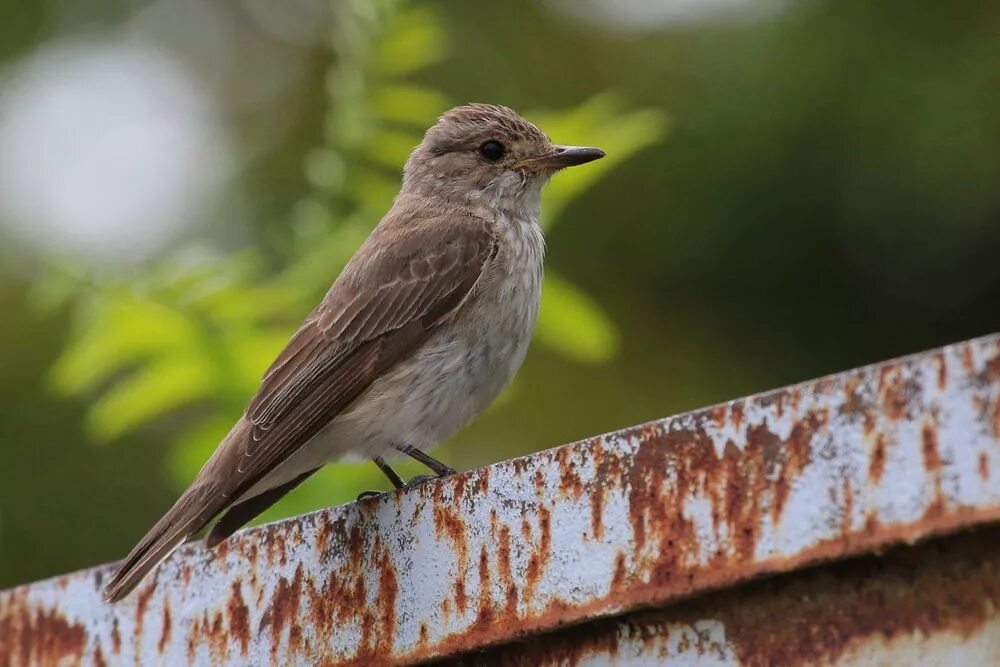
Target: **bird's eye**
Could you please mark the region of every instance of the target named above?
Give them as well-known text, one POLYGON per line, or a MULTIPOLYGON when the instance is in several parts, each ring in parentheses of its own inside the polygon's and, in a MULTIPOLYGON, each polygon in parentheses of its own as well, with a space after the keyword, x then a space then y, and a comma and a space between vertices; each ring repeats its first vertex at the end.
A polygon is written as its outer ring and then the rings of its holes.
POLYGON ((483 143, 479 148, 480 154, 487 160, 491 162, 495 162, 501 159, 504 155, 506 150, 503 144, 495 140, 490 140, 483 143))

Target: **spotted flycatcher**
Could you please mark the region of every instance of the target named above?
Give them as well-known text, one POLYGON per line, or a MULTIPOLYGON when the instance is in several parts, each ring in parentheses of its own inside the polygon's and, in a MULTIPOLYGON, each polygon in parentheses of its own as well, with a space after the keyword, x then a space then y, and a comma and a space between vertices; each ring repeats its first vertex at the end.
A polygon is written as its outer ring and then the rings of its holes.
POLYGON ((426 464, 438 477, 454 470, 425 454, 481 413, 510 381, 524 359, 538 311, 543 269, 544 239, 538 223, 541 189, 555 171, 604 157, 600 149, 554 145, 542 131, 506 107, 472 104, 447 111, 429 131, 405 164, 402 188, 393 205, 267 371, 246 410, 180 498, 121 563, 104 590, 108 601, 120 600, 177 547, 225 511, 205 540, 210 547, 224 540, 328 462, 350 455, 371 458, 399 489, 406 485, 385 460, 403 453, 426 464))

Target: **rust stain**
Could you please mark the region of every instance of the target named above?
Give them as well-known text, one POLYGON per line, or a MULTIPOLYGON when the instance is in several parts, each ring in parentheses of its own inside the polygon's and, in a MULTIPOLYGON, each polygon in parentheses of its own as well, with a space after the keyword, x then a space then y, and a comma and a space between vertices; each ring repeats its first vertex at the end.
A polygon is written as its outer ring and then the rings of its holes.
POLYGON ((1000 439, 1000 397, 999 395, 995 401, 994 400, 992 411, 992 426, 994 438, 1000 439))
POLYGON ((480 496, 484 495, 489 491, 490 469, 488 468, 483 468, 478 470, 476 476, 475 493, 480 496))
POLYGON ((138 592, 136 603, 135 626, 136 624, 136 636, 141 635, 143 631, 143 626, 145 614, 151 597, 155 589, 155 580, 152 581, 138 592))
POLYGON ((844 383, 844 402, 840 410, 841 414, 848 415, 856 415, 865 413, 865 402, 859 391, 862 379, 862 375, 856 372, 848 375, 844 383))
POLYGON ((505 590, 506 600, 505 614, 508 618, 512 617, 517 613, 518 597, 518 588, 517 583, 512 574, 511 561, 511 537, 509 525, 501 525, 499 533, 499 543, 497 551, 497 566, 500 583, 505 590))
POLYGON ((213 558, 215 563, 224 566, 226 563, 231 546, 230 540, 226 539, 218 544, 213 551, 213 558))
POLYGON ((396 602, 399 591, 397 573, 390 553, 387 549, 383 551, 379 566, 379 588, 376 598, 376 602, 381 620, 381 631, 378 638, 378 649, 385 655, 391 655, 395 639, 397 618, 396 609, 396 602))
POLYGON ((240 646, 241 653, 244 657, 247 653, 250 639, 249 610, 243 598, 240 581, 233 581, 231 592, 226 605, 229 621, 229 630, 231 635, 240 646))
POLYGON ((228 659, 230 644, 229 639, 225 631, 224 619, 220 611, 211 615, 211 622, 208 621, 208 615, 206 612, 204 628, 211 654, 215 662, 220 662, 228 659))
POLYGON ((465 580, 469 570, 469 544, 465 532, 465 524, 450 506, 445 503, 442 493, 442 484, 438 484, 434 489, 434 531, 440 540, 449 540, 454 546, 457 559, 457 571, 455 575, 455 605, 460 613, 464 614, 468 603, 468 599, 465 592, 465 580))
POLYGON ((921 435, 921 448, 925 470, 933 477, 933 488, 934 492, 930 507, 927 511, 928 515, 944 512, 945 498, 942 486, 941 472, 942 464, 938 444, 936 427, 930 423, 925 423, 922 428, 921 435))
POLYGON ((364 538, 362 534, 360 525, 354 524, 351 529, 348 540, 348 560, 350 567, 355 568, 359 567, 364 558, 364 538))
POLYGON ((82 625, 70 622, 54 609, 40 608, 29 601, 26 587, 9 592, 0 601, 0 660, 4 664, 37 665, 78 664, 82 662, 87 642, 87 633, 82 625))
POLYGON ((200 624, 197 618, 192 623, 191 628, 186 637, 186 648, 187 664, 194 664, 197 644, 201 634, 200 628, 200 624))
POLYGON ((528 467, 531 458, 522 456, 511 460, 509 462, 513 469, 514 475, 518 477, 522 476, 528 467))
POLYGON ((585 490, 585 486, 577 470, 577 463, 574 459, 573 453, 570 448, 564 447, 556 450, 555 459, 559 473, 559 482, 558 489, 560 494, 578 500, 583 494, 585 490))
POLYGON ((169 601, 165 600, 164 602, 162 623, 158 646, 159 653, 163 654, 170 640, 172 626, 172 622, 169 601))
POLYGON ((863 428, 864 435, 867 437, 871 435, 875 429, 876 425, 875 415, 870 412, 866 412, 864 417, 863 428))
POLYGON ((884 435, 879 434, 876 438, 870 461, 868 477, 871 483, 878 484, 881 480, 884 472, 886 460, 886 443, 884 435))
POLYGON ((736 402, 732 404, 730 412, 730 421, 733 427, 737 432, 741 430, 743 426, 744 416, 744 407, 742 402, 736 402))
POLYGON ((114 655, 119 655, 121 651, 121 636, 119 628, 119 622, 116 616, 112 622, 111 640, 112 646, 112 651, 114 655))
POLYGON ((456 607, 460 613, 465 613, 467 606, 467 597, 465 589, 465 582, 468 572, 469 563, 468 544, 465 524, 451 505, 444 500, 442 490, 443 484, 437 484, 433 492, 433 516, 436 536, 440 539, 448 539, 454 545, 457 561, 457 570, 454 576, 454 594, 456 607))
MULTIPOLYGON (((321 554, 327 553, 334 538, 338 531, 330 515, 325 513, 321 515, 319 526, 316 533, 316 544, 318 552, 321 554)), ((341 518, 339 527, 343 528, 343 519, 341 518)))
POLYGON ((530 524, 526 518, 522 518, 521 525, 521 536, 523 540, 527 543, 532 540, 532 530, 530 524))
POLYGON ((283 577, 278 581, 269 606, 264 613, 257 632, 262 634, 264 627, 270 627, 272 657, 276 656, 285 625, 289 626, 289 640, 287 650, 292 653, 297 652, 301 638, 301 629, 298 622, 298 617, 303 589, 303 566, 299 563, 291 580, 283 577))
POLYGON ((968 345, 962 345, 960 348, 960 354, 963 366, 966 372, 971 374, 974 369, 974 361, 971 347, 968 345))
MULTIPOLYGON (((603 514, 604 496, 603 492, 591 491, 590 496, 591 524, 591 537, 599 541, 603 539, 603 514)), ((600 483, 597 484, 600 488, 600 483)))
POLYGON ((993 355, 985 364, 983 372, 982 384, 987 385, 992 382, 1000 380, 1000 343, 998 343, 994 351, 993 355))
POLYGON ((455 505, 460 505, 465 495, 468 480, 466 474, 454 476, 454 488, 453 495, 455 505))
POLYGON ((715 426, 721 429, 726 425, 726 419, 727 407, 724 405, 719 405, 712 409, 711 416, 715 426))
POLYGON ((108 664, 104 656, 100 645, 98 645, 95 650, 94 654, 93 663, 95 667, 108 667, 108 664))
POLYGON ((546 492, 546 484, 544 474, 542 468, 537 468, 532 478, 536 493, 540 498, 545 496, 546 492))
POLYGON ((811 461, 811 443, 814 435, 826 421, 826 413, 810 413, 807 418, 798 420, 794 425, 784 446, 784 463, 778 476, 772 509, 773 521, 779 521, 788 497, 791 485, 811 461))
POLYGON ((981 452, 979 456, 978 465, 978 472, 980 477, 984 482, 989 481, 990 475, 990 465, 989 458, 986 452, 981 452))
POLYGON ((620 486, 621 478, 621 463, 616 457, 605 455, 604 444, 601 439, 594 438, 589 443, 588 452, 595 471, 595 480, 587 489, 590 501, 591 527, 590 538, 599 541, 603 540, 604 532, 603 516, 605 500, 605 489, 612 484, 616 487, 620 486))
POLYGON ((246 551, 246 556, 247 560, 252 567, 256 570, 257 565, 259 556, 259 550, 257 542, 251 542, 246 551))
POLYGON ((908 389, 900 368, 894 365, 889 365, 881 369, 879 376, 879 391, 882 407, 891 420, 898 421, 906 417, 908 408, 908 389))
POLYGON ((939 472, 941 468, 941 459, 938 449, 936 429, 932 424, 925 424, 922 429, 922 436, 921 438, 923 459, 925 468, 928 472, 935 473, 939 472))
POLYGON ((846 475, 843 480, 842 490, 843 500, 843 514, 842 531, 847 535, 851 529, 853 524, 854 500, 854 494, 850 478, 846 475))
POLYGON ((133 646, 136 654, 138 655, 140 650, 140 640, 143 635, 145 617, 149 602, 156 588, 156 578, 154 577, 149 581, 147 585, 139 589, 136 594, 135 621, 135 631, 133 634, 133 646))
POLYGON ((479 564, 479 590, 477 614, 473 626, 488 627, 492 625, 496 616, 494 609, 492 597, 492 579, 488 553, 485 544, 480 551, 479 564))
POLYGON ((465 583, 464 572, 462 572, 460 576, 456 578, 454 586, 454 595, 455 605, 459 612, 459 613, 464 614, 467 608, 468 600, 465 588, 465 583))
POLYGON ((533 546, 525 573, 524 598, 529 601, 534 597, 537 587, 543 576, 551 554, 551 514, 548 508, 543 506, 538 508, 539 534, 539 543, 533 546))
POLYGON ((444 598, 441 603, 441 610, 446 622, 450 620, 451 612, 451 602, 450 598, 444 598))
POLYGON ((624 553, 620 551, 616 555, 615 560, 614 571, 611 588, 614 590, 620 589, 626 581, 628 574, 626 567, 626 558, 624 553))

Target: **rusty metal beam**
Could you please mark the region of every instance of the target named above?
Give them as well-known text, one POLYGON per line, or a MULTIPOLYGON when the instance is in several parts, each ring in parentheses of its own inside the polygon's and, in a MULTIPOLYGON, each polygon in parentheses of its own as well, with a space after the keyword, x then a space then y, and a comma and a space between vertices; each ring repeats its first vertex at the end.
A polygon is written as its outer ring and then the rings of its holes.
MULTIPOLYGON (((99 591, 107 566, 0 592, 0 665, 95 664, 362 664, 407 663, 459 654, 543 634, 533 642, 560 642, 558 627, 583 623, 612 644, 641 658, 641 644, 621 629, 632 619, 598 620, 651 606, 668 609, 637 626, 669 647, 703 640, 720 651, 718 664, 760 664, 739 651, 742 628, 753 627, 727 599, 775 620, 786 601, 790 617, 810 612, 791 603, 796 589, 773 600, 766 585, 707 595, 766 574, 782 573, 1000 520, 1000 337, 988 337, 650 423, 475 471, 376 500, 341 506, 244 532, 212 553, 195 544, 181 550, 126 602, 112 607, 101 602, 99 591), (694 636, 675 624, 693 622, 694 636)), ((851 614, 876 629, 885 626, 875 601, 933 588, 905 578, 872 598, 861 596, 851 614)), ((984 596, 995 594, 997 565, 988 559, 967 569, 984 596)), ((949 615, 931 614, 913 627, 928 637, 959 632, 949 615)), ((807 641, 824 626, 773 620, 773 634, 807 641)), ((999 605, 981 603, 985 642, 995 649, 1000 636, 999 605)), ((985 547, 960 541, 956 567, 985 547)), ((819 577, 813 596, 833 595, 837 585, 819 577)), ((888 585, 889 570, 872 567, 873 586, 888 585)), ((758 651, 781 650, 777 641, 757 644, 758 651)))
POLYGON ((626 665, 630 664, 795 666, 799 665, 970 666, 1000 665, 1000 527, 995 526, 946 540, 932 540, 915 547, 897 547, 883 556, 872 556, 804 570, 683 601, 661 610, 634 612, 621 617, 599 620, 441 662, 441 666, 544 667, 626 665))

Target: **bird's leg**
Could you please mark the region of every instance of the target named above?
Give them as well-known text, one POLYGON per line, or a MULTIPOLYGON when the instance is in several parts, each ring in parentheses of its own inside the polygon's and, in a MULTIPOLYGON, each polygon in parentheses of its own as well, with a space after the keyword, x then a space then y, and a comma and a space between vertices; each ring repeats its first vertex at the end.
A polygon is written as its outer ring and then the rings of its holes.
POLYGON ((458 471, 435 459, 419 449, 408 445, 396 445, 395 448, 402 453, 407 455, 428 467, 434 472, 437 477, 442 477, 454 474, 458 471))
MULTIPOLYGON (((397 490, 404 488, 408 485, 395 470, 381 457, 374 457, 372 460, 375 464, 389 480, 397 490)), ((357 500, 362 500, 380 495, 382 492, 374 491, 365 491, 358 495, 357 500)))
POLYGON ((372 459, 376 465, 390 481, 397 490, 405 487, 406 483, 398 473, 387 463, 383 457, 376 457, 372 459))
MULTIPOLYGON (((434 476, 426 475, 418 476, 408 481, 404 481, 398 473, 381 457, 374 457, 372 460, 387 477, 396 489, 410 488, 424 482, 453 474, 458 471, 428 455, 419 449, 408 445, 398 445, 393 447, 398 451, 422 463, 434 472, 434 476)), ((380 495, 382 493, 375 491, 367 491, 358 495, 358 500, 362 500, 380 495)))

